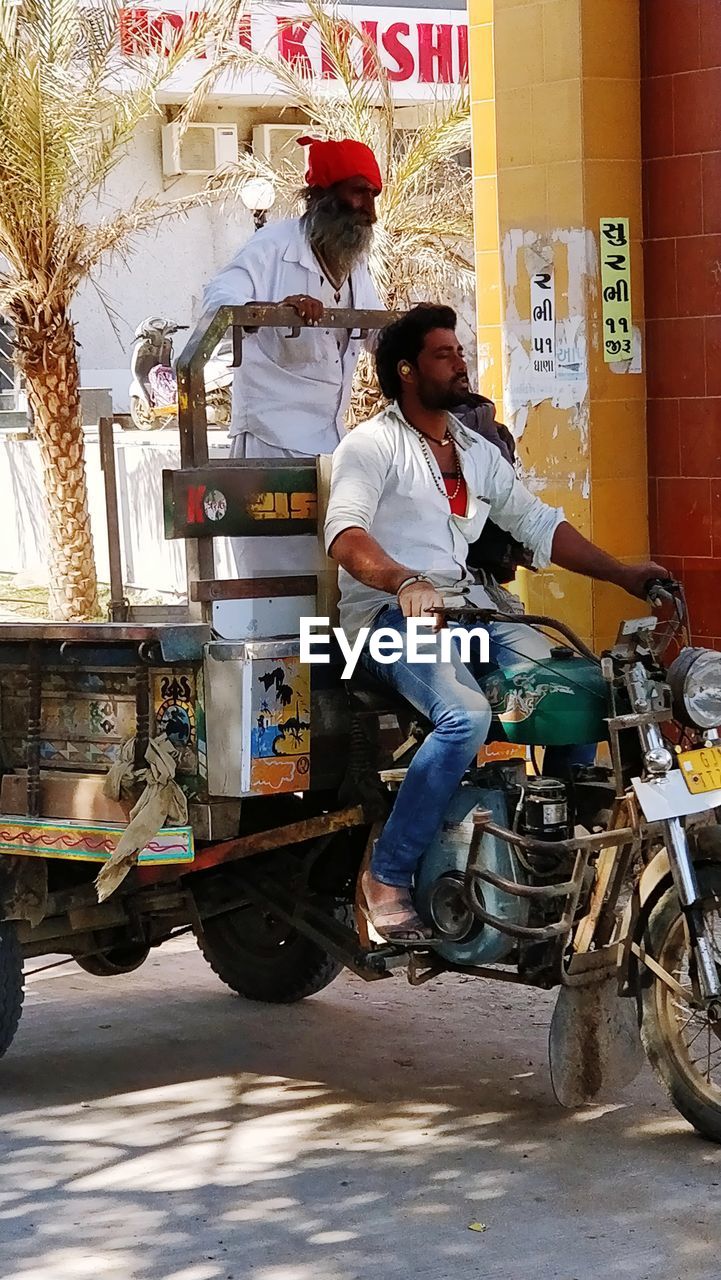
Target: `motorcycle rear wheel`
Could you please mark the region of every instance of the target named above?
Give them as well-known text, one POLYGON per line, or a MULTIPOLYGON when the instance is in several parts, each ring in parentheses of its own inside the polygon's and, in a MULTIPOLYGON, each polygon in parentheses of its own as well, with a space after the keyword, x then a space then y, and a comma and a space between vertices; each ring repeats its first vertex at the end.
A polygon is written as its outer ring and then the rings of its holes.
MULTIPOLYGON (((721 1023, 712 1023, 704 1011, 696 1009, 660 979, 653 978, 639 993, 639 1011, 641 1034, 648 1060, 680 1114, 706 1139, 721 1143, 721 1023)), ((668 973, 690 993, 695 983, 695 969, 684 918, 675 888, 669 888, 651 913, 644 938, 646 949, 668 973)), ((707 866, 698 869, 704 913, 716 962, 721 968, 721 867, 707 866)))

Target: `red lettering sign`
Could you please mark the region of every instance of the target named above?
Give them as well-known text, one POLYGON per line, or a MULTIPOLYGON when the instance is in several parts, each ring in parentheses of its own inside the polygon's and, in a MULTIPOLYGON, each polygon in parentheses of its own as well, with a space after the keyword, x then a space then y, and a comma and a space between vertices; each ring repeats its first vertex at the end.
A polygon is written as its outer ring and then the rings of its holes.
POLYGON ((457 27, 458 51, 458 72, 460 80, 467 80, 469 72, 468 30, 466 25, 457 27))
POLYGON ((178 13, 163 13, 156 16, 149 17, 148 30, 150 46, 154 53, 167 54, 183 39, 185 23, 185 15, 178 13))
POLYGON ((307 74, 313 75, 313 68, 310 58, 304 44, 304 40, 310 28, 311 23, 307 21, 292 23, 288 20, 283 18, 277 18, 278 32, 278 51, 280 58, 307 74))
POLYGON ((187 495, 187 524, 201 524, 205 522, 205 515, 203 503, 203 499, 206 491, 206 485, 196 485, 188 488, 187 495))
MULTIPOLYGON (((390 20, 395 11, 391 9, 386 18, 360 20, 357 29, 362 34, 359 41, 355 29, 340 13, 341 38, 359 78, 369 80, 377 77, 377 54, 379 50, 391 82, 446 85, 468 79, 468 26, 452 21, 439 23, 390 20)), ((197 10, 187 11, 151 9, 141 4, 119 9, 119 39, 121 54, 130 57, 168 55, 186 31, 203 21, 203 5, 199 1, 197 10)), ((309 76, 330 80, 337 78, 338 70, 328 49, 319 46, 312 19, 275 16, 278 59, 309 76)), ((248 51, 266 49, 265 19, 247 11, 240 19, 234 37, 237 44, 248 51)), ((193 56, 203 58, 208 55, 202 49, 193 56)))
POLYGON ((438 24, 420 23, 418 27, 419 57, 419 81, 423 83, 453 83, 453 61, 452 38, 453 28, 448 24, 438 24))
MULTIPOLYGON (((138 7, 119 10, 119 34, 121 53, 127 56, 147 56, 152 53, 166 56, 190 33, 201 24, 203 16, 199 10, 186 13, 153 11, 138 7)), ((200 50, 195 56, 201 59, 207 58, 206 51, 200 50)))
POLYGON ((148 35, 148 10, 141 8, 120 9, 119 16, 119 33, 121 53, 125 56, 138 56, 147 55, 150 51, 150 47, 148 35))
POLYGON ((406 23, 395 22, 382 34, 382 43, 385 50, 396 61, 396 67, 387 69, 388 80, 392 82, 403 82, 412 78, 415 68, 414 60, 412 52, 400 38, 403 34, 407 39, 410 35, 410 26, 406 23))
POLYGON ((250 16, 241 16, 239 23, 238 42, 241 47, 252 52, 252 28, 250 16))
MULTIPOLYGON (((321 51, 321 74, 324 79, 336 79, 338 76, 338 71, 334 60, 331 56, 327 47, 323 43, 321 51)), ((344 53, 349 52, 349 48, 353 32, 351 26, 340 23, 336 33, 337 39, 344 53)))
POLYGON ((361 21, 360 30, 366 38, 363 44, 362 55, 363 75, 365 79, 378 79, 377 57, 378 37, 378 21, 361 21))

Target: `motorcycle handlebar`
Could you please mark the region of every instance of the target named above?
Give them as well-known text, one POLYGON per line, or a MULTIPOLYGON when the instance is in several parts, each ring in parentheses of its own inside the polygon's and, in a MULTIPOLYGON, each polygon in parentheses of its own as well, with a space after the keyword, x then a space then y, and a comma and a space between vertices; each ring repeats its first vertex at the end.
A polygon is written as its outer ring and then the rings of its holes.
POLYGON ((674 604, 676 600, 682 597, 682 584, 673 578, 650 578, 644 585, 644 597, 653 605, 658 607, 664 604, 674 604))

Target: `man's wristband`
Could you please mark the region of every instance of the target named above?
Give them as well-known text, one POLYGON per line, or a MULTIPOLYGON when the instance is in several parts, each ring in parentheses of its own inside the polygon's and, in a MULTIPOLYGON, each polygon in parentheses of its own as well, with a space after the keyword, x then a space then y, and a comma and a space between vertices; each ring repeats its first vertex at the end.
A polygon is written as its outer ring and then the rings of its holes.
POLYGON ((401 583, 396 590, 396 596, 398 597, 403 589, 409 585, 421 582, 427 583, 429 585, 433 585, 428 578, 423 575, 417 574, 415 575, 411 575, 401 582, 401 583))

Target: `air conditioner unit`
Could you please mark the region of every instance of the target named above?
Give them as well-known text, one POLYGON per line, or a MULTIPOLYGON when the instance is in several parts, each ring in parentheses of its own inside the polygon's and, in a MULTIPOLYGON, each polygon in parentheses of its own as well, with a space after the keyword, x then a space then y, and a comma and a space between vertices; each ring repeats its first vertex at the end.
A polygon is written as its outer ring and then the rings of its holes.
POLYGON ((181 136, 179 123, 172 122, 162 127, 162 156, 164 176, 171 177, 183 174, 200 175, 211 175, 223 164, 236 162, 238 158, 238 145, 237 126, 233 124, 195 123, 189 125, 181 136))
POLYGON ((308 125, 261 124, 253 127, 252 136, 252 149, 254 154, 265 161, 275 169, 291 165, 298 173, 299 186, 303 184, 307 163, 307 148, 298 146, 297 140, 308 132, 308 125))

